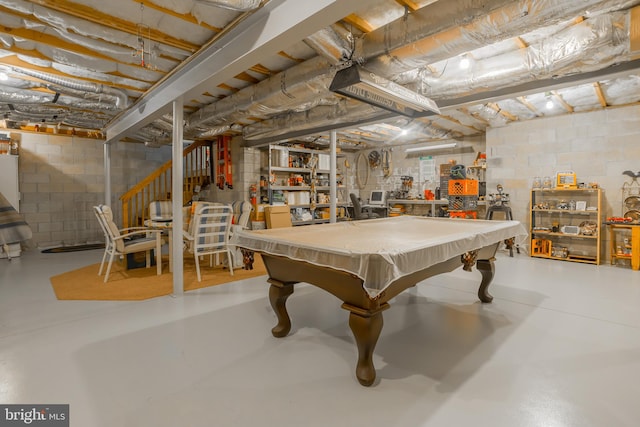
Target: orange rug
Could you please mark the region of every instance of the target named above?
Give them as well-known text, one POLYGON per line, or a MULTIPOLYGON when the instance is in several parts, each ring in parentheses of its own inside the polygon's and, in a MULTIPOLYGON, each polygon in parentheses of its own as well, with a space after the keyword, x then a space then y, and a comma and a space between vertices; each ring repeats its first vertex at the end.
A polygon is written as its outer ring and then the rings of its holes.
MULTIPOLYGON (((50 281, 58 300, 143 300, 173 293, 173 276, 168 270, 168 264, 165 259, 163 263, 163 275, 156 275, 156 267, 125 270, 121 263, 114 263, 107 283, 103 283, 104 275, 98 277, 99 263, 51 277, 50 281)), ((213 268, 208 266, 208 260, 200 263, 202 281, 198 282, 193 258, 184 257, 184 290, 188 291, 222 284, 259 276, 266 275, 266 270, 259 254, 255 254, 254 270, 234 269, 234 276, 230 274, 229 270, 218 266, 213 268)))

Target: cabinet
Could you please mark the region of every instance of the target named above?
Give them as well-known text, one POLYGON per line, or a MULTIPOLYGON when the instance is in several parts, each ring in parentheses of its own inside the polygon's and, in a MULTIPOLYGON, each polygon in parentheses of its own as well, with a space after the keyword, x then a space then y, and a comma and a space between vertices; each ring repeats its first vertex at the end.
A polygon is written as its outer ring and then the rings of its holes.
MULTIPOLYGON (((265 160, 260 181, 261 202, 273 205, 289 205, 293 225, 302 225, 307 224, 329 222, 330 212, 330 155, 328 151, 316 150, 298 147, 271 145, 265 153, 265 160)), ((343 184, 343 177, 342 172, 339 168, 336 172, 337 188, 337 211, 336 215, 339 219, 347 216, 346 208, 348 197, 347 189, 343 184)))
POLYGON ((531 189, 530 207, 530 240, 531 256, 552 259, 595 264, 600 264, 601 248, 601 188, 579 188, 575 189, 531 189))
POLYGON ((613 266, 618 259, 629 260, 633 270, 640 270, 640 224, 618 223, 608 223, 610 234, 610 261, 613 266))

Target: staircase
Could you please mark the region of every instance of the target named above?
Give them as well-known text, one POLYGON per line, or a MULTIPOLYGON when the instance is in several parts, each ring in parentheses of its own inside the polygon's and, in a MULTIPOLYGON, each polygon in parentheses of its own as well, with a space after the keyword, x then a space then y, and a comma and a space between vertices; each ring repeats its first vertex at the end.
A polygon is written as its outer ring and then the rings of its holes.
MULTIPOLYGON (((122 204, 122 217, 123 227, 141 226, 148 217, 148 206, 151 201, 162 200, 171 200, 172 174, 172 161, 170 160, 133 187, 120 197, 122 204)), ((198 141, 190 145, 183 150, 184 181, 183 190, 183 200, 188 202, 192 199, 196 186, 200 187, 210 184, 212 180, 212 163, 211 158, 213 142, 207 141, 198 141)))

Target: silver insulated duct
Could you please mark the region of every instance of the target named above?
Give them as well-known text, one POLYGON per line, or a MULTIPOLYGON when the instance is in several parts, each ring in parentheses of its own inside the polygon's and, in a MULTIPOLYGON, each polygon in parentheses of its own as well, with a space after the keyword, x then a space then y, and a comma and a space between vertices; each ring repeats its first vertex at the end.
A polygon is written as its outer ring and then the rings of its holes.
MULTIPOLYGON (((489 91, 511 85, 532 77, 538 80, 579 71, 598 70, 624 57, 629 51, 629 7, 637 5, 640 1, 589 1, 573 2, 543 0, 535 3, 524 1, 456 2, 457 7, 465 3, 469 8, 468 20, 460 24, 452 18, 461 12, 446 2, 439 2, 366 35, 356 43, 355 57, 370 70, 395 80, 435 100, 453 99, 475 92, 489 91), (482 54, 468 73, 453 72, 455 60, 450 57, 469 52, 472 56, 476 51, 482 54), (520 35, 528 35, 532 43, 523 48, 504 48, 500 44, 520 35), (551 30, 539 30, 540 22, 557 23, 551 30), (492 45, 493 57, 484 51, 486 45, 492 45), (587 17, 581 22, 571 21, 577 16, 587 17)), ((284 137, 299 130, 321 128, 354 119, 359 112, 357 107, 346 108, 354 112, 331 120, 305 111, 321 106, 336 105, 336 96, 328 90, 337 66, 347 54, 349 41, 337 36, 341 33, 334 27, 311 36, 306 43, 317 48, 321 57, 304 63, 202 109, 189 117, 188 131, 197 134, 199 125, 228 125, 245 121, 250 116, 264 118, 266 114, 282 114, 297 125, 282 127, 282 120, 275 118, 262 123, 244 127, 244 137, 248 140, 280 135, 284 137)))

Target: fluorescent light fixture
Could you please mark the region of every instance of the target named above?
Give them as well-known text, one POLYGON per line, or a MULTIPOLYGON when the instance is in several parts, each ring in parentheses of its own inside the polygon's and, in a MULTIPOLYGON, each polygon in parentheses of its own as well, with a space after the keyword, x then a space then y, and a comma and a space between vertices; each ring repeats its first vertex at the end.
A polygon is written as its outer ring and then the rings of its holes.
POLYGON ((373 73, 356 64, 337 72, 330 86, 330 90, 348 97, 409 117, 416 117, 427 111, 432 111, 440 115, 440 111, 433 100, 373 73))
POLYGON ((434 145, 418 147, 414 147, 405 149, 405 152, 409 153, 411 152, 415 152, 428 151, 440 149, 451 148, 456 147, 457 143, 453 142, 454 143, 449 143, 434 145))

